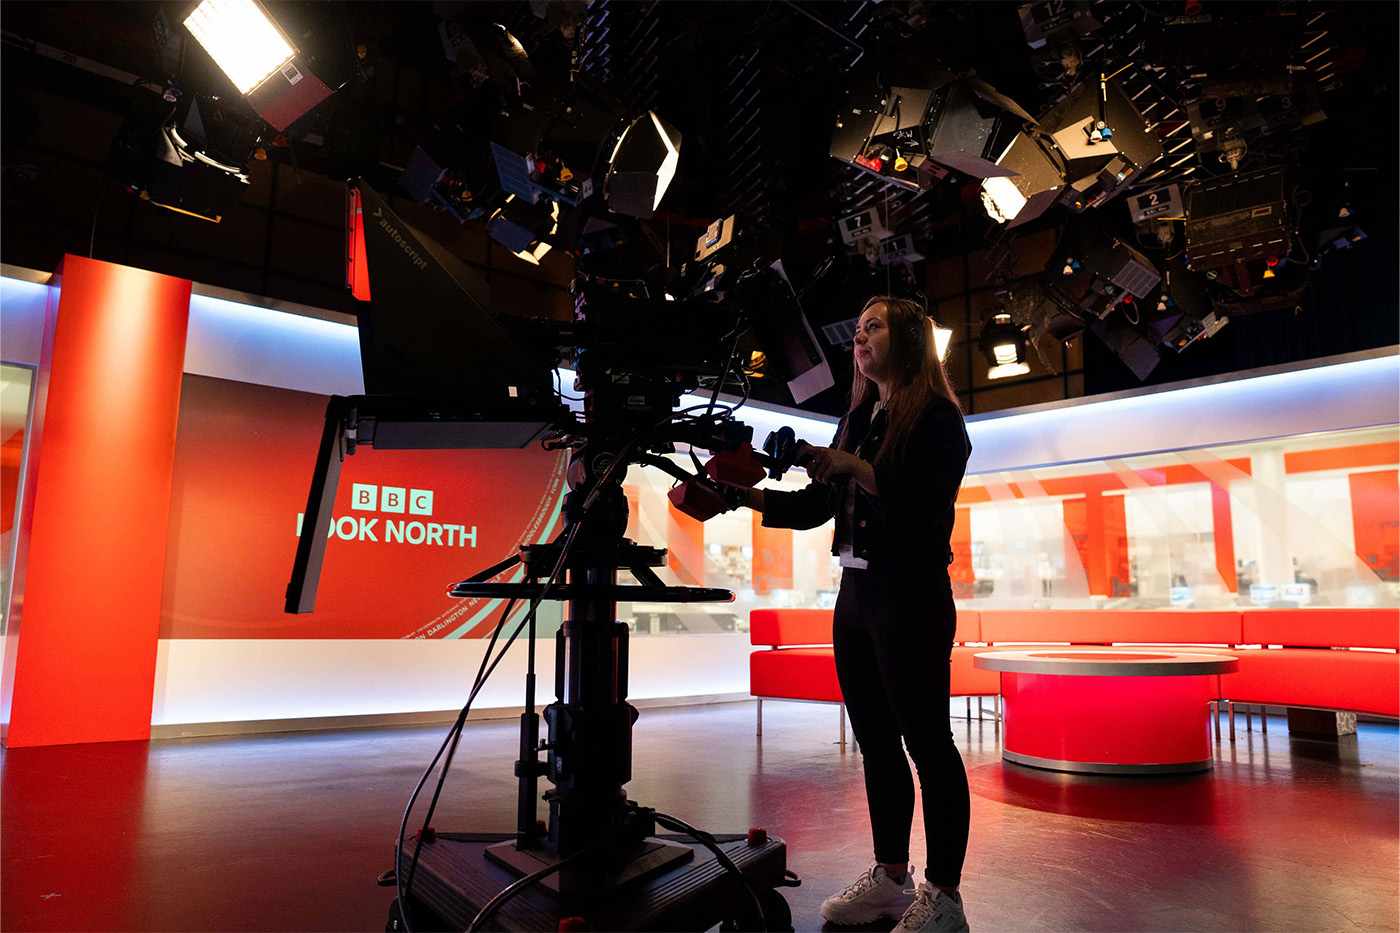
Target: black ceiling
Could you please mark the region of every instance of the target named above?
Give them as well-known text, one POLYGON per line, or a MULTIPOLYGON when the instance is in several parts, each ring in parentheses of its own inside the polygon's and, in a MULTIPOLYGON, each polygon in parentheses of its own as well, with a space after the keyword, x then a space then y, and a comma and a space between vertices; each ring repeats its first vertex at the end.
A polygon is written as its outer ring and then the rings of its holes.
MULTIPOLYGON (((315 21, 352 77, 343 89, 287 130, 287 146, 269 149, 272 159, 336 180, 363 174, 380 190, 393 191, 408 156, 442 118, 474 93, 479 77, 447 60, 438 30, 445 19, 468 30, 499 22, 522 42, 537 73, 567 76, 572 65, 635 109, 653 108, 684 134, 678 178, 652 227, 681 243, 714 218, 741 211, 784 233, 789 270, 800 287, 831 256, 834 269, 806 301, 814 325, 851 316, 853 298, 889 278, 843 246, 833 222, 859 209, 877 205, 930 259, 988 250, 981 279, 965 287, 995 286, 1011 279, 1015 240, 1065 223, 1063 207, 1011 233, 988 220, 977 197, 977 182, 952 177, 919 194, 905 191, 828 157, 834 116, 854 75, 867 68, 887 73, 915 62, 975 73, 1035 115, 1043 114, 1076 82, 1061 73, 1060 54, 1031 50, 1014 2, 738 2, 516 2, 265 3, 270 10, 315 21)), ((1133 186, 1139 190, 1229 173, 1215 153, 1197 153, 1185 115, 1190 102, 1211 99, 1228 82, 1266 81, 1282 64, 1296 89, 1313 88, 1326 119, 1306 127, 1251 134, 1242 169, 1287 164, 1298 186, 1302 225, 1314 233, 1348 203, 1370 239, 1315 270, 1300 306, 1248 316, 1153 373, 1153 382, 1396 343, 1396 3, 1108 2, 1081 5, 1102 27, 1075 40, 1079 77, 1115 72, 1168 153, 1133 186), (1192 22, 1212 22, 1214 44, 1187 50, 1172 38, 1192 22)), ((159 97, 151 90, 172 82, 188 93, 237 96, 196 42, 157 44, 161 27, 183 36, 179 23, 194 4, 153 2, 45 3, 10 0, 0 7, 6 44, 3 66, 6 208, 17 183, 14 149, 45 116, 29 106, 34 88, 118 113, 159 97), (96 74, 90 62, 141 79, 126 83, 96 74)), ((1104 348, 1085 346, 1086 390, 1105 391, 1138 383, 1104 348)), ((1134 234, 1121 196, 1088 214, 1128 238, 1134 234)), ((5 260, 31 257, 12 242, 25 228, 6 223, 5 260)), ((927 283, 922 262, 914 284, 927 283)))

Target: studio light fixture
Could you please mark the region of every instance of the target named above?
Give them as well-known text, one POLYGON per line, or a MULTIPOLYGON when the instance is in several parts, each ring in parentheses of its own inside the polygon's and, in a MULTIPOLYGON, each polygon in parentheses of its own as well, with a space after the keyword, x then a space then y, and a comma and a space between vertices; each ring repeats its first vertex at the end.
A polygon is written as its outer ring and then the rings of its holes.
POLYGON ((558 229, 560 209, 558 201, 552 201, 547 204, 533 204, 513 196, 508 196, 505 205, 495 212, 488 224, 487 231, 490 238, 512 252, 518 258, 532 265, 538 265, 551 248, 548 238, 554 235, 558 229))
POLYGON ((1029 373, 1029 367, 1026 363, 1026 341, 1022 329, 1013 323, 1010 314, 999 312, 993 315, 992 320, 983 327, 980 342, 980 348, 989 364, 988 379, 996 379, 1029 373))
POLYGON ((678 163, 681 134, 651 111, 633 121, 618 140, 611 156, 605 186, 605 198, 609 209, 632 217, 649 218, 653 216, 675 175, 678 163))
POLYGON ((951 329, 943 327, 934 320, 933 325, 934 330, 935 350, 940 360, 946 361, 953 333, 951 329))
MULTIPOLYGON (((828 342, 847 351, 851 350, 854 345, 853 340, 859 317, 853 317, 841 321, 822 325, 821 329, 828 342)), ((942 326, 936 319, 929 317, 933 326, 935 351, 940 360, 946 361, 953 334, 952 330, 942 326)))
POLYGON ((280 131, 288 127, 345 83, 350 74, 345 64, 353 54, 335 18, 344 16, 343 8, 333 4, 314 4, 290 8, 287 15, 296 23, 290 34, 298 35, 325 54, 305 53, 294 42, 284 24, 273 17, 257 0, 203 0, 183 22, 187 29, 255 110, 266 121, 280 131))
POLYGON ((1243 297, 1251 297, 1256 288, 1292 249, 1292 233, 1290 186, 1285 168, 1272 166, 1254 172, 1234 174, 1210 180, 1188 188, 1186 194, 1186 256, 1190 269, 1197 272, 1215 271, 1221 281, 1243 297))
POLYGON ((1042 134, 1023 131, 1014 137, 997 161, 998 166, 1012 173, 1008 176, 987 178, 982 182, 981 198, 988 215, 995 221, 1013 227, 1038 218, 1059 199, 1065 188, 1062 162, 1053 146, 1042 134))
POLYGON ((1163 148, 1131 100, 1109 76, 1099 75, 1097 80, 1080 83, 1034 125, 1016 136, 997 161, 998 167, 1016 174, 1006 177, 987 178, 982 187, 982 198, 988 214, 997 222, 1015 226, 1033 220, 1058 201, 1076 212, 1099 206, 1118 194, 1146 167, 1162 157, 1163 148))
POLYGON ((952 170, 974 179, 1012 174, 995 161, 1007 131, 1032 119, 1019 105, 974 75, 945 74, 911 78, 907 83, 884 86, 873 73, 852 86, 834 129, 830 151, 832 157, 879 176, 909 190, 926 190, 952 170))
MULTIPOLYGON (((572 85, 537 77, 508 108, 505 118, 497 120, 491 132, 490 149, 502 189, 533 204, 548 199, 576 208, 606 182, 609 153, 615 153, 627 108, 607 92, 582 80, 572 85)), ((653 176, 664 160, 660 158, 652 169, 653 176)))
POLYGON ((1100 74, 1097 80, 1080 83, 1040 120, 1041 127, 1050 134, 1066 164, 1065 175, 1069 188, 1062 199, 1075 212, 1099 206, 1116 195, 1145 168, 1160 159, 1164 151, 1156 136, 1129 97, 1116 82, 1100 74))
POLYGON ((127 120, 111 146, 107 166, 108 176, 148 202, 172 211, 217 223, 238 204, 251 184, 245 167, 259 138, 259 124, 214 100, 190 95, 164 123, 150 114, 137 112, 127 120))
POLYGON ((292 45, 256 0, 203 0, 185 20, 183 24, 229 78, 240 93, 246 95, 290 61, 295 53, 292 45))
POLYGON ((1115 236, 1095 220, 1085 217, 1072 219, 1065 226, 1056 249, 1041 274, 1041 280, 1047 292, 1063 310, 1087 321, 1092 318, 1103 319, 1120 306, 1132 317, 1138 316, 1135 303, 1150 304, 1157 296, 1161 274, 1149 258, 1115 236))

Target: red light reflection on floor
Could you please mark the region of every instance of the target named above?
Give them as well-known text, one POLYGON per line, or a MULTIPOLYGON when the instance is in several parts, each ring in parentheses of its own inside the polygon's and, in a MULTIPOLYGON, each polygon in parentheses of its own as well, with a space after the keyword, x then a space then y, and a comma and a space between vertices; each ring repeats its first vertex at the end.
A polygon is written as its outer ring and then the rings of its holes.
POLYGON ((1217 825, 1224 821, 1228 808, 1221 806, 1221 787, 1210 773, 1157 777, 1081 775, 1047 771, 1009 763, 998 763, 973 769, 969 775, 971 788, 977 795, 1011 806, 1068 816, 1124 822, 1182 825, 1217 825))

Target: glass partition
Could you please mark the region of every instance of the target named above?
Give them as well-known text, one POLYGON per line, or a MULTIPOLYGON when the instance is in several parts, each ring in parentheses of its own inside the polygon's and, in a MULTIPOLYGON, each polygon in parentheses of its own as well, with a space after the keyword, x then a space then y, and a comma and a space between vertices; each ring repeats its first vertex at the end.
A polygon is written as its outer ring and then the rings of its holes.
MULTIPOLYGON (((959 495, 950 571, 958 603, 971 608, 1214 608, 1320 606, 1397 606, 1400 578, 1400 427, 1387 426, 968 476, 959 495)), ((748 611, 761 606, 827 608, 833 604, 841 570, 830 554, 831 526, 796 533, 762 528, 753 512, 739 509, 702 524, 676 511, 665 497, 672 480, 659 472, 633 468, 626 481, 632 508, 629 538, 670 549, 664 579, 732 588, 736 603, 687 606, 636 604, 620 606, 620 616, 638 634, 747 631, 748 611)), ((806 476, 795 469, 773 488, 801 488, 806 476)))
POLYGON ((7 629, 10 587, 15 558, 16 528, 18 524, 19 492, 25 443, 33 394, 34 372, 33 367, 0 362, 0 635, 7 629))
POLYGON ((1400 522, 1397 428, 1390 426, 968 477, 960 496, 954 579, 958 597, 981 608, 1206 608, 1316 605, 1395 606, 1400 582, 1396 529, 1400 522))

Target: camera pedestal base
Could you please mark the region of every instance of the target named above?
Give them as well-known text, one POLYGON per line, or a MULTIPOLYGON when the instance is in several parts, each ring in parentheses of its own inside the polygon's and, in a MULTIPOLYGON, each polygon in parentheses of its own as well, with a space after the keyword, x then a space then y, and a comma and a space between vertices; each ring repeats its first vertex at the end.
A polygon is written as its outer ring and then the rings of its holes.
MULTIPOLYGON (((685 836, 666 834, 650 837, 644 842, 662 844, 652 852, 673 852, 672 846, 691 851, 682 863, 646 869, 642 875, 605 890, 596 884, 581 891, 560 893, 541 884, 521 892, 492 917, 487 926, 491 929, 514 931, 554 931, 563 917, 582 917, 590 930, 708 930, 723 921, 750 918, 752 903, 737 880, 702 845, 685 843, 685 836)), ((410 899, 414 931, 466 929, 482 906, 521 875, 521 869, 502 866, 487 850, 503 845, 514 849, 513 833, 441 833, 422 847, 410 899)), ((793 882, 785 880, 786 845, 771 835, 763 844, 750 845, 743 834, 715 836, 720 849, 735 863, 760 894, 771 929, 788 929, 791 921, 781 896, 773 889, 793 882)), ((406 874, 413 846, 407 846, 398 870, 406 874)), ((398 904, 392 905, 389 928, 402 929, 394 926, 398 904)), ((546 864, 532 858, 529 870, 536 870, 546 864)))
MULTIPOLYGON (((640 842, 627 860, 616 870, 601 876, 581 876, 565 870, 556 872, 540 880, 539 885, 555 893, 574 894, 589 890, 610 890, 640 879, 649 877, 691 860, 695 853, 691 846, 650 837, 640 842)), ((487 846, 486 857, 523 877, 561 861, 543 850, 517 848, 515 840, 487 846)))

